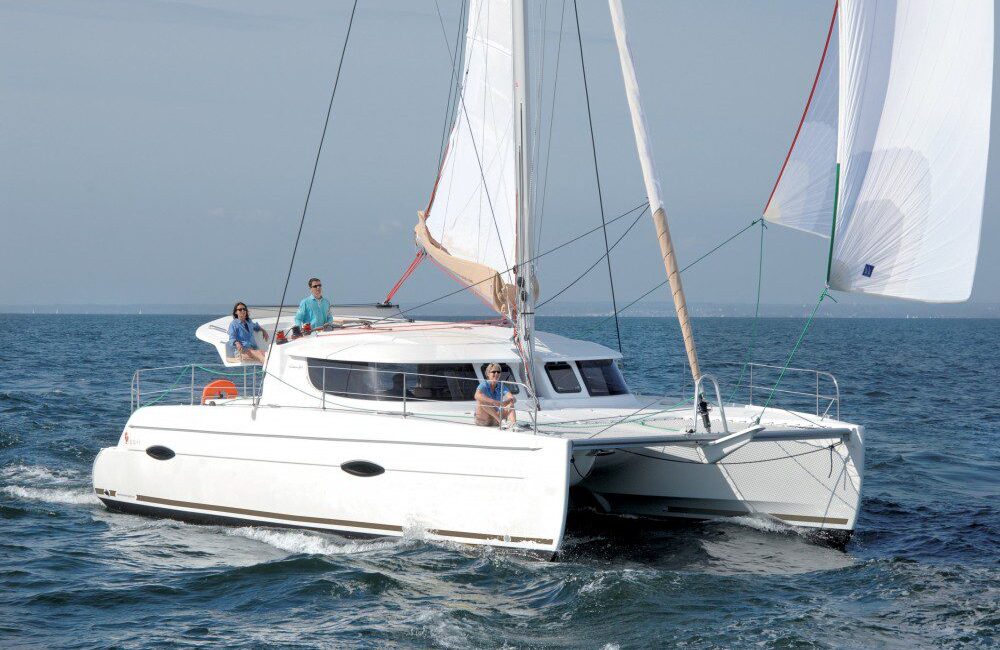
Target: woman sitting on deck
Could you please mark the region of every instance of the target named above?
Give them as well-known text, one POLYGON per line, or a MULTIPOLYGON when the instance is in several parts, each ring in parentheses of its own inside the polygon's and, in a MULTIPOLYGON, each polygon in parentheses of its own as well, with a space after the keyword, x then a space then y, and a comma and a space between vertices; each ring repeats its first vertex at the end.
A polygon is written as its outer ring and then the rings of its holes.
POLYGON ((267 333, 257 322, 251 321, 246 303, 238 302, 233 307, 233 320, 228 328, 229 339, 227 347, 241 362, 257 362, 262 364, 264 360, 264 352, 258 348, 253 332, 260 331, 265 341, 269 339, 267 333))

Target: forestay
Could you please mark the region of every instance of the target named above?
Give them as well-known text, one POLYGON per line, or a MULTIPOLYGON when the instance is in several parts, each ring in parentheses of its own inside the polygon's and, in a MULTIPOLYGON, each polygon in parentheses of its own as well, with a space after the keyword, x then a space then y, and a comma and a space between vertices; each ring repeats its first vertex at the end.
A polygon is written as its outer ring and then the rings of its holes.
POLYGON ((426 213, 421 213, 416 230, 417 240, 434 259, 462 282, 469 285, 500 313, 512 314, 516 238, 516 176, 514 146, 512 27, 512 9, 510 0, 470 0, 462 79, 455 119, 438 179, 426 213))
POLYGON ((976 266, 984 196, 991 108, 993 52, 993 6, 991 0, 925 0, 899 1, 843 0, 839 1, 838 138, 835 158, 830 155, 829 138, 813 137, 820 131, 806 126, 829 123, 830 112, 820 101, 834 83, 833 70, 821 69, 802 129, 766 211, 768 220, 819 234, 833 233, 828 282, 832 289, 935 302, 957 302, 969 298, 976 266), (836 164, 840 165, 837 214, 829 187, 837 179, 836 164), (826 166, 829 182, 818 180, 826 166), (825 221, 821 211, 830 206, 825 221))

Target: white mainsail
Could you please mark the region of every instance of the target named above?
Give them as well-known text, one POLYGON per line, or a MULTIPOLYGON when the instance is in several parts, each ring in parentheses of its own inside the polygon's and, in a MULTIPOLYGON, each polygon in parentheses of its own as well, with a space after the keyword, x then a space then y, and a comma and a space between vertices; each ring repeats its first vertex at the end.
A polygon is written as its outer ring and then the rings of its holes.
POLYGON ((767 221, 825 237, 830 236, 834 197, 838 123, 838 59, 839 47, 836 35, 837 10, 835 6, 817 72, 803 115, 771 195, 764 210, 764 217, 767 221))
MULTIPOLYGON (((833 232, 827 280, 832 289, 934 302, 958 302, 969 298, 975 272, 984 199, 992 91, 993 43, 993 4, 991 0, 880 0, 843 0, 839 1, 837 148, 832 156, 828 137, 804 137, 805 123, 829 123, 830 110, 809 106, 802 130, 764 216, 771 221, 826 236, 833 232), (813 171, 826 167, 829 181, 821 182, 813 171), (836 198, 827 188, 839 178, 839 191, 836 198), (827 219, 821 219, 824 207, 829 207, 827 219)), ((833 87, 833 69, 820 72, 813 101, 833 87)))
POLYGON ((512 14, 511 0, 470 0, 463 66, 463 79, 456 107, 456 115, 437 183, 426 213, 422 213, 416 229, 418 243, 437 261, 462 282, 468 284, 499 312, 509 314, 512 310, 517 227, 517 172, 515 162, 514 78, 512 14))

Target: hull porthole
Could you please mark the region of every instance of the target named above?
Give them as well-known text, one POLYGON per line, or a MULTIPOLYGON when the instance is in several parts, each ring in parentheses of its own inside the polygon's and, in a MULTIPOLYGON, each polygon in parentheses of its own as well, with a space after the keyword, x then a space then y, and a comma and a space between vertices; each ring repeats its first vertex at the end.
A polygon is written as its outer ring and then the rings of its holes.
POLYGON ((384 473, 384 468, 372 462, 360 460, 345 462, 341 466, 342 470, 352 475, 362 477, 370 477, 377 476, 384 473))
POLYGON ((175 455, 174 451, 164 446, 156 445, 148 448, 146 450, 147 455, 157 460, 167 460, 172 459, 175 455))

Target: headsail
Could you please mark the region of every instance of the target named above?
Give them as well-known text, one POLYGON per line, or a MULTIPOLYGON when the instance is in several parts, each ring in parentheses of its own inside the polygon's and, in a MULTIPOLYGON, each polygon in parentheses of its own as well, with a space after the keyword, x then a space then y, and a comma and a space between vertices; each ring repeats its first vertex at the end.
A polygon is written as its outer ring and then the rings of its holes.
POLYGON ((801 119, 787 155, 764 211, 764 217, 767 221, 829 238, 833 207, 837 145, 838 103, 838 66, 839 50, 837 34, 837 9, 835 5, 816 75, 801 119))
POLYGON ((455 119, 438 179, 426 213, 420 214, 416 232, 417 240, 436 261, 479 294, 497 311, 510 315, 514 299, 516 240, 516 199, 517 185, 514 144, 514 69, 512 51, 512 8, 510 0, 470 0, 463 66, 463 82, 458 96, 455 119))
POLYGON ((834 289, 937 302, 963 301, 969 298, 976 266, 984 196, 990 124, 993 56, 993 0, 865 2, 858 0, 841 1, 841 71, 839 161, 841 165, 840 212, 837 216, 829 284, 834 289))
POLYGON ((961 302, 970 296, 978 252, 989 139, 993 57, 993 5, 991 0, 968 0, 958 3, 939 0, 839 0, 838 27, 839 64, 834 72, 828 50, 800 131, 765 213, 767 220, 826 236, 833 232, 828 282, 832 289, 935 302, 961 302), (831 113, 824 98, 836 84, 838 91, 836 155, 832 157, 826 129, 831 113), (840 163, 838 201, 832 190, 840 163))

